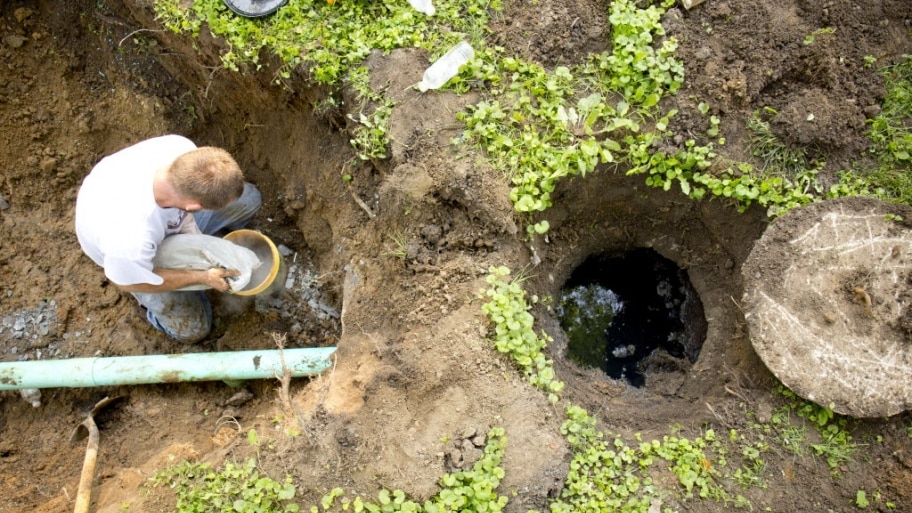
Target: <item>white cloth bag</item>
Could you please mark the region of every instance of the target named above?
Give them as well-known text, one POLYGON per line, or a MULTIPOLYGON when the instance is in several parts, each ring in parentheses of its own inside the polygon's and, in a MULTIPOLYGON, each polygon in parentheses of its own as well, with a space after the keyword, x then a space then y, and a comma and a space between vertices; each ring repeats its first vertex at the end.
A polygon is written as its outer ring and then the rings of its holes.
MULTIPOLYGON (((227 240, 215 236, 200 234, 177 234, 166 237, 160 244, 153 262, 154 267, 172 269, 204 270, 215 267, 237 270, 240 276, 228 278, 231 291, 240 291, 249 283, 253 270, 260 266, 261 262, 253 251, 227 240)), ((179 290, 200 290, 212 288, 204 285, 192 285, 179 290)))

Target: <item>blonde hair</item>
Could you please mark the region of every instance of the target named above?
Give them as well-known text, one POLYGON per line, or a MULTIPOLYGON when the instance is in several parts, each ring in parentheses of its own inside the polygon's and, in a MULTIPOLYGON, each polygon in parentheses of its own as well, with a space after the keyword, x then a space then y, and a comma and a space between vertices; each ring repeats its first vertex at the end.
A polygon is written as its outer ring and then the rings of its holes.
POLYGON ((216 210, 222 208, 241 196, 244 186, 244 178, 240 167, 227 151, 214 147, 200 147, 178 157, 169 167, 169 178, 177 193, 185 198, 197 201, 205 210, 216 210))

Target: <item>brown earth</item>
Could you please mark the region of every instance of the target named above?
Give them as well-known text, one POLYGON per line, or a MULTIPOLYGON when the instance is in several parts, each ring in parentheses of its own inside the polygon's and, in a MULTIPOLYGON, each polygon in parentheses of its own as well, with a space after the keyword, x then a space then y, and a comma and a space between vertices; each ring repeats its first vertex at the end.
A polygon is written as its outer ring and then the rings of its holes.
MULTIPOLYGON (((549 350, 568 400, 586 407, 610 432, 659 438, 677 426, 685 436, 698 436, 705 424, 741 428, 776 401, 775 380, 751 347, 738 301, 743 291, 740 268, 769 221, 761 210, 739 214, 723 200, 696 201, 644 187, 642 179, 611 169, 559 184, 554 207, 542 215, 553 227, 547 238, 526 243, 500 174, 448 142, 461 127, 452 114, 473 98, 411 90, 429 61, 423 52, 407 50, 369 58, 375 88, 386 87, 398 103, 391 122, 391 158, 352 169, 344 112, 314 112, 313 103, 326 95, 297 76, 287 89, 271 85, 271 70, 241 78, 219 67, 219 43, 205 36, 197 43, 164 32, 155 21, 148 2, 4 2, 0 5, 3 73, 0 82, 0 193, 10 207, 0 211, 0 355, 4 361, 273 348, 283 336, 287 347, 336 346, 335 364, 318 378, 293 380, 286 401, 276 381, 250 382, 245 395, 221 382, 45 390, 36 409, 12 391, 0 392, 0 511, 71 511, 85 448, 68 440, 93 404, 106 395, 127 398, 99 417, 102 432, 96 492, 97 511, 159 511, 168 505, 141 485, 157 468, 185 458, 242 458, 251 451, 242 434, 254 427, 261 436, 260 466, 274 477, 292 474, 301 504, 311 505, 335 485, 362 496, 397 487, 419 499, 435 494, 439 476, 478 457, 460 443, 493 426, 504 426, 508 437, 502 492, 510 496, 509 511, 544 510, 566 474, 568 450, 557 428, 565 417, 492 350, 477 294, 491 264, 526 270, 528 292, 555 298, 570 273, 590 255, 650 247, 686 270, 703 303, 708 333, 698 360, 648 374, 645 388, 633 388, 572 364, 563 356, 566 339, 551 309, 535 306, 536 326, 555 338, 549 350), (288 248, 300 280, 278 303, 215 299, 218 324, 211 338, 191 348, 172 342, 147 326, 130 297, 118 292, 79 249, 72 228, 73 202, 82 178, 101 157, 141 139, 170 132, 229 149, 264 193, 265 205, 254 226, 288 248)), ((912 50, 912 3, 907 0, 726 2, 709 0, 689 10, 675 9, 664 20, 666 30, 680 40, 687 81, 677 98, 676 132, 706 130, 695 105, 704 100, 721 119, 727 155, 748 159, 746 121, 751 112, 768 106, 780 113, 770 122, 779 136, 827 161, 827 174, 863 158, 865 119, 877 113, 885 92, 882 78, 863 66, 865 55, 886 66, 912 50), (805 47, 804 37, 825 26, 837 29, 805 47)), ((857 490, 878 491, 900 511, 912 511, 912 443, 909 412, 888 418, 851 421, 853 438, 864 446, 834 477, 820 459, 767 452, 767 487, 742 491, 758 511, 851 511, 857 490)), ((607 3, 593 0, 508 1, 490 39, 515 53, 548 66, 578 62, 585 53, 604 50, 608 40, 607 3)), ((705 501, 667 504, 680 510, 723 511, 725 505, 705 501)))

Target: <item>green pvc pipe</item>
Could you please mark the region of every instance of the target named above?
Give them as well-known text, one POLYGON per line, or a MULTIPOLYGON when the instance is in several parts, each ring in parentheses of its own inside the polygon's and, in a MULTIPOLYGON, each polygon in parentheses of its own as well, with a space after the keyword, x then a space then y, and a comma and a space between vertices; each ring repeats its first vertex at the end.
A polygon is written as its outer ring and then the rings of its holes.
POLYGON ((252 350, 248 351, 112 357, 79 358, 60 360, 43 360, 16 362, 0 362, 0 390, 66 387, 70 388, 198 381, 237 381, 283 377, 283 368, 290 371, 292 377, 301 377, 320 373, 331 365, 330 358, 336 347, 319 348, 296 348, 280 350, 252 350))

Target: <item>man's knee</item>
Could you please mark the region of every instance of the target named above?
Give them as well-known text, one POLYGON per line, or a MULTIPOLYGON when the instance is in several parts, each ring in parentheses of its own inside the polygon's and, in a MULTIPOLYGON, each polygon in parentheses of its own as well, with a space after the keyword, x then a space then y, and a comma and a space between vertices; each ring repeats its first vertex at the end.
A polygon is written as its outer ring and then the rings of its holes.
POLYGON ((147 309, 147 318, 152 325, 172 338, 181 342, 190 343, 198 342, 207 336, 211 330, 212 319, 210 303, 202 291, 195 292, 176 292, 157 294, 144 294, 139 296, 140 301, 147 309))
POLYGON ((189 344, 194 344, 205 338, 212 329, 212 322, 204 316, 199 315, 195 316, 181 316, 174 319, 170 319, 171 329, 164 330, 166 334, 175 340, 189 344))

